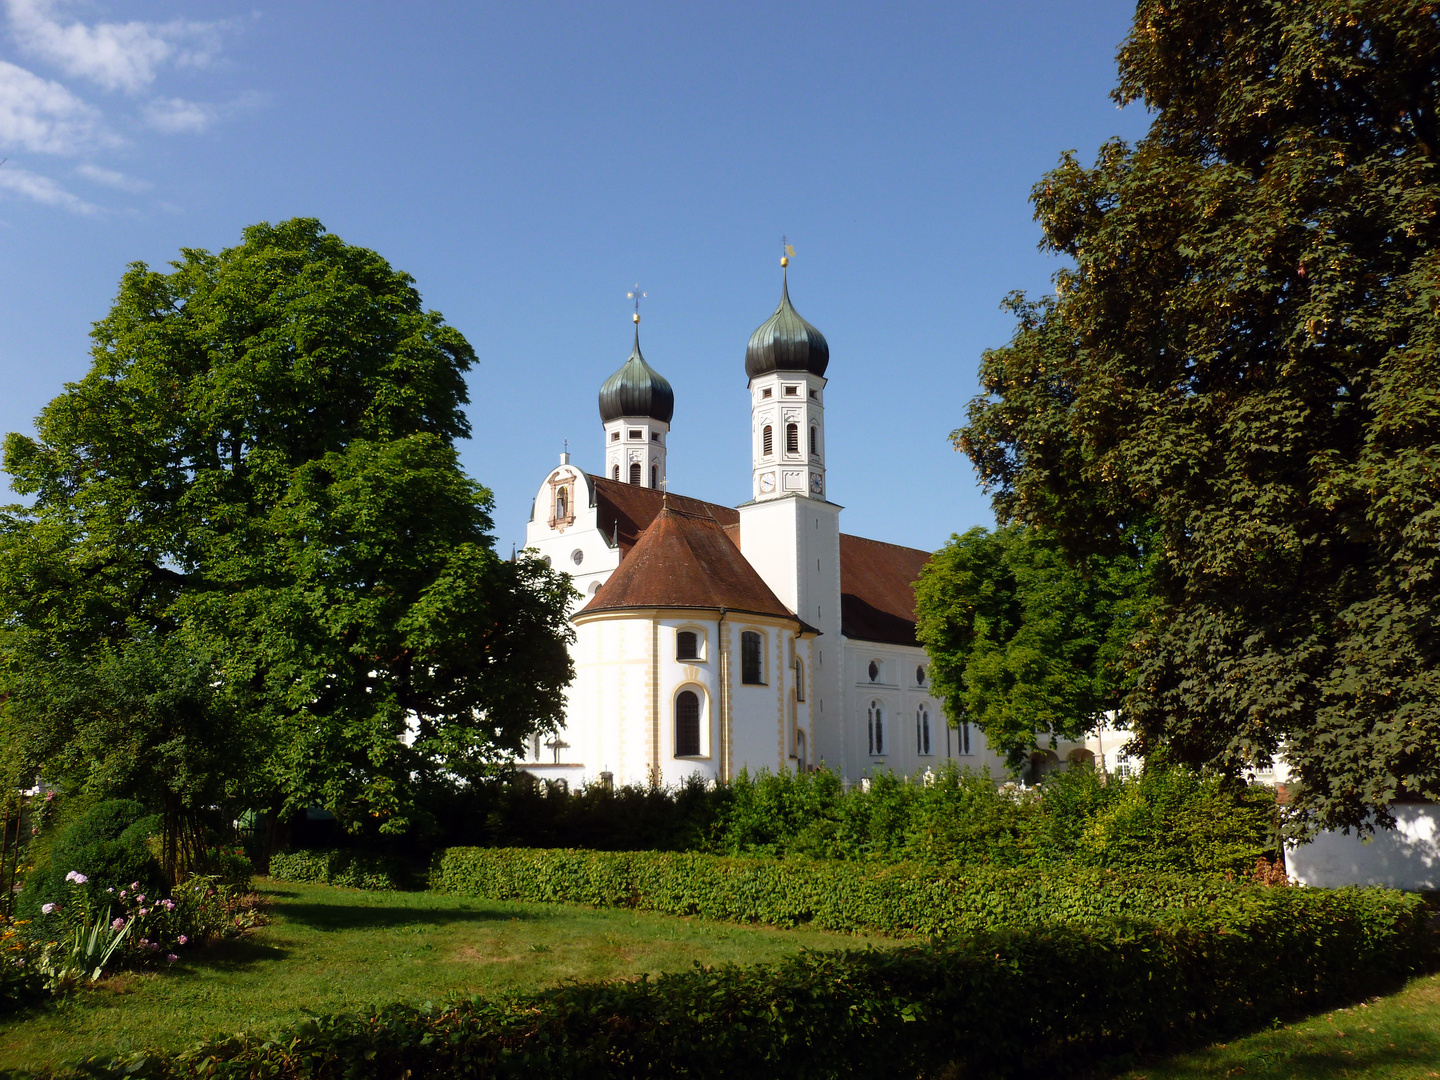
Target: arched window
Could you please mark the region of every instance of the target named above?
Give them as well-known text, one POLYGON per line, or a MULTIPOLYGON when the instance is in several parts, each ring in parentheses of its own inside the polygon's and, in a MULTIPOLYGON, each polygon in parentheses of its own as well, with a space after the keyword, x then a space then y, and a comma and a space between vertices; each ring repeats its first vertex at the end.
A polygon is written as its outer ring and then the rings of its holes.
POLYGON ((659 487, 658 476, 658 465, 652 465, 650 472, 650 485, 652 489, 659 487))
POLYGON ((620 468, 619 464, 614 464, 612 472, 612 479, 618 482, 620 479, 620 468))
POLYGON ((699 646, 698 634, 694 631, 679 631, 676 635, 676 660, 694 660, 699 659, 699 646))
POLYGON ((568 486, 561 486, 556 489, 555 500, 555 516, 557 519, 566 518, 568 509, 568 486))
POLYGON ((630 464, 629 477, 629 483, 633 485, 639 485, 641 482, 641 466, 639 462, 635 462, 630 464))
POLYGON ((917 710, 917 754, 924 756, 931 756, 931 734, 929 713, 925 706, 921 705, 917 710))
POLYGON ((868 666, 868 675, 869 679, 872 683, 877 681, 880 673, 880 668, 876 660, 871 660, 868 666))
POLYGON ((818 429, 812 425, 809 430, 809 451, 811 455, 818 455, 817 442, 818 429))
POLYGON ((961 740, 961 751, 963 755, 971 755, 971 738, 970 725, 966 722, 962 722, 960 726, 961 740))
POLYGON ((868 711, 868 725, 867 723, 869 752, 873 756, 884 755, 884 728, 883 709, 879 701, 871 701, 868 711))
POLYGON ((764 685, 763 640, 761 633, 751 631, 743 631, 741 638, 742 684, 764 685))
POLYGON ((682 690, 675 699, 675 757, 690 757, 699 756, 701 752, 700 725, 700 704, 698 695, 692 690, 682 690))
POLYGON ((773 455, 773 431, 771 425, 767 425, 763 428, 762 437, 762 454, 767 457, 773 455))
POLYGON ((789 454, 799 454, 798 424, 791 423, 786 425, 786 452, 789 454))
POLYGON ((917 666, 916 673, 916 677, 917 685, 924 685, 925 679, 925 670, 923 666, 917 666))
POLYGON ((803 660, 797 656, 794 660, 795 690, 795 700, 798 702, 805 702, 805 673, 803 660))

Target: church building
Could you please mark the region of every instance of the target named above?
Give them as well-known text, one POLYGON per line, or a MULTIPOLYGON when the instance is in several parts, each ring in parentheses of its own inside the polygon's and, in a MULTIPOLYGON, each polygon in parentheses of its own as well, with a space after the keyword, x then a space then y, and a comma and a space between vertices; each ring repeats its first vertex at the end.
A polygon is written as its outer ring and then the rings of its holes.
POLYGON ((527 529, 527 546, 569 574, 582 596, 574 613, 576 678, 568 692, 565 725, 557 734, 534 738, 521 768, 540 778, 576 784, 675 784, 690 776, 726 781, 740 773, 829 767, 852 783, 886 770, 916 776, 947 761, 1004 774, 1003 761, 988 752, 978 729, 949 727, 930 683, 927 657, 916 641, 913 585, 930 553, 843 533, 826 466, 825 403, 830 348, 824 336, 796 312, 783 276, 779 306, 750 337, 744 358, 752 432, 752 499, 734 508, 680 495, 666 473, 675 391, 641 354, 637 310, 633 352, 599 390, 605 472, 591 475, 571 464, 567 453, 540 485, 527 529))

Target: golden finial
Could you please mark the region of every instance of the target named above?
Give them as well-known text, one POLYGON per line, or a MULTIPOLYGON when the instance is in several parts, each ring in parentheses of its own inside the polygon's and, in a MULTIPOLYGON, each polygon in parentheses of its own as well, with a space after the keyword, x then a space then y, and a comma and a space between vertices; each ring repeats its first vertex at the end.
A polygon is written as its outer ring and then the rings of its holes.
POLYGON ((793 246, 789 245, 785 236, 782 236, 782 256, 780 262, 782 269, 788 267, 789 258, 793 257, 795 252, 793 246))
POLYGON ((641 291, 637 282, 631 291, 627 293, 627 298, 634 300, 635 309, 632 317, 635 324, 640 323, 639 307, 641 299, 646 297, 647 293, 641 291))

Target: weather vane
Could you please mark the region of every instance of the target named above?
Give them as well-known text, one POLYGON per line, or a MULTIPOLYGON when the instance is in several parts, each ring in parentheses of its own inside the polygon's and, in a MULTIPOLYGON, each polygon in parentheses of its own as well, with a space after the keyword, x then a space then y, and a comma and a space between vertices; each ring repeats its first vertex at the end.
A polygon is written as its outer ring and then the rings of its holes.
POLYGON ((634 310, 633 321, 638 324, 640 320, 639 309, 641 299, 646 297, 648 294, 640 290, 637 282, 631 291, 627 293, 627 298, 633 299, 634 305, 634 310))
POLYGON ((782 235, 782 256, 780 261, 782 268, 788 267, 788 260, 794 256, 794 247, 788 244, 788 237, 782 235))

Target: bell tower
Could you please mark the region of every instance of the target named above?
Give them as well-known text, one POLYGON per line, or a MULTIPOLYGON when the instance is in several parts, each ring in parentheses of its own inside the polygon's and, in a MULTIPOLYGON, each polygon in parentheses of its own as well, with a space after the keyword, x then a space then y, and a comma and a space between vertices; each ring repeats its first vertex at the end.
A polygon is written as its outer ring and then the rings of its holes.
POLYGON ((812 720, 815 740, 810 759, 844 762, 839 530, 840 506, 829 501, 825 461, 824 403, 829 350, 825 337, 795 311, 787 292, 790 248, 782 258, 782 294, 776 310, 751 336, 744 356, 752 412, 752 500, 740 507, 740 550, 777 597, 821 635, 814 643, 812 720))
POLYGON ((635 332, 632 352, 623 365, 604 382, 599 395, 599 410, 605 434, 605 476, 613 480, 654 488, 662 487, 666 479, 666 458, 668 437, 674 404, 674 393, 669 383, 644 360, 639 343, 639 300, 643 295, 637 289, 631 295, 637 305, 633 317, 635 332))

